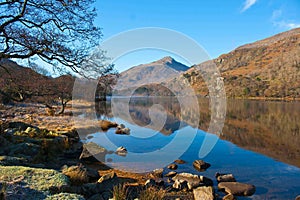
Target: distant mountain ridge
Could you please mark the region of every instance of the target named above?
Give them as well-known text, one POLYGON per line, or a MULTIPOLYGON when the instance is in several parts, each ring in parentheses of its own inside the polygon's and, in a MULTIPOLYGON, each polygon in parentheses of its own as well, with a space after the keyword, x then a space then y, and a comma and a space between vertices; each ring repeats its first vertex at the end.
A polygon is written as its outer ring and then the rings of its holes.
POLYGON ((140 86, 153 83, 160 83, 173 78, 179 76, 179 74, 184 72, 188 70, 190 68, 168 56, 156 61, 147 64, 143 64, 136 66, 133 67, 121 73, 119 78, 118 80, 118 84, 116 89, 124 89, 126 88, 140 86))

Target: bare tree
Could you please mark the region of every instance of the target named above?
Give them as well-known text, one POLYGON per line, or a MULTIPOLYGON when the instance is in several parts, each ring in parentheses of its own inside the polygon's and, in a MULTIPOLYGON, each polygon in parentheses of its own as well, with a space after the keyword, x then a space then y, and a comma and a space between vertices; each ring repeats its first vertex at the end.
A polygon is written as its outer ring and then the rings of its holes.
MULTIPOLYGON (((95 26, 93 22, 96 16, 96 11, 93 7, 94 0, 4 0, 0 0, 0 60, 5 59, 23 59, 38 58, 52 65, 56 69, 64 69, 67 67, 84 76, 88 70, 89 75, 98 75, 108 71, 111 66, 100 63, 94 63, 93 67, 87 64, 87 57, 92 49, 97 46, 102 34, 100 28, 95 26)), ((98 58, 104 58, 103 56, 98 58)))

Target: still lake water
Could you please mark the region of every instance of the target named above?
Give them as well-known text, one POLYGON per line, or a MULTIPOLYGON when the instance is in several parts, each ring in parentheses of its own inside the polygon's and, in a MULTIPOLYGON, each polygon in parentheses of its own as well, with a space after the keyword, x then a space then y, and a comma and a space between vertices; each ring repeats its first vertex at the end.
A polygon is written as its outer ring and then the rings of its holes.
POLYGON ((218 136, 206 132, 209 126, 211 115, 210 117, 209 99, 198 99, 200 117, 195 128, 195 118, 187 119, 186 115, 193 115, 193 113, 181 113, 180 103, 174 98, 146 98, 136 97, 129 100, 124 98, 115 99, 106 103, 100 102, 96 106, 97 113, 99 119, 108 119, 124 125, 132 130, 130 135, 115 135, 115 129, 111 129, 106 132, 90 133, 88 141, 94 142, 107 149, 111 153, 106 154, 104 159, 108 165, 130 171, 143 172, 157 168, 162 168, 179 158, 185 160, 186 164, 179 165, 177 172, 188 172, 206 176, 213 179, 216 172, 225 173, 233 173, 238 181, 256 185, 256 193, 252 196, 244 199, 294 199, 300 192, 300 102, 287 102, 240 100, 227 100, 227 112, 222 134, 218 136), (199 157, 199 152, 206 138, 210 138, 217 143, 212 145, 212 150, 203 158, 199 157), (192 162, 197 159, 202 159, 210 163, 211 167, 204 172, 198 172, 193 168, 192 162), (128 151, 127 156, 120 156, 113 153, 118 146, 124 146, 128 151))

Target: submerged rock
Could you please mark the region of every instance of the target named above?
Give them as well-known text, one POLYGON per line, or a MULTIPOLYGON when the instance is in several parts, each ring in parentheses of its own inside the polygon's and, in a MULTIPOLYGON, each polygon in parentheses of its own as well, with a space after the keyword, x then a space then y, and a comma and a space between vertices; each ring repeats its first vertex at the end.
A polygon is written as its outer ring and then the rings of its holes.
POLYGON ((218 184, 218 188, 221 190, 225 190, 226 193, 235 195, 240 196, 250 196, 254 194, 256 189, 255 190, 255 186, 250 184, 235 182, 222 182, 218 184))
POLYGON ((186 162, 184 160, 178 159, 174 161, 175 163, 180 164, 185 164, 186 162))
POLYGON ((216 173, 215 177, 216 176, 218 182, 236 182, 236 180, 234 176, 232 175, 234 174, 224 174, 216 173))
POLYGON ((204 171, 211 166, 210 164, 205 162, 206 161, 200 160, 195 160, 193 163, 194 168, 199 171, 204 171))
POLYGON ((203 186, 201 187, 197 187, 197 188, 193 190, 194 199, 197 200, 214 200, 214 191, 213 187, 210 186, 206 187, 207 186, 203 186))

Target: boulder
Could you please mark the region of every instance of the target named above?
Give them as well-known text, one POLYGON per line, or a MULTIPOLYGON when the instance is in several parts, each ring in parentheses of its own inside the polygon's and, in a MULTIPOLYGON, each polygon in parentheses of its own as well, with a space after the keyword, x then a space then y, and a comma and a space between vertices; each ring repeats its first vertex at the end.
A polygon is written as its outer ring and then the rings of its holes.
POLYGON ((128 153, 126 148, 122 146, 120 147, 118 147, 115 153, 118 155, 124 156, 128 155, 126 154, 128 153))
POLYGON ((118 134, 122 134, 129 135, 130 133, 130 129, 128 128, 123 128, 117 127, 115 133, 118 134))
POLYGON ((110 172, 106 174, 101 177, 98 181, 98 183, 102 183, 102 182, 110 180, 116 177, 116 176, 115 172, 110 172))
POLYGON ((156 185, 156 183, 154 179, 149 179, 145 182, 144 186, 145 184, 145 187, 152 187, 156 185))
POLYGON ((195 160, 193 163, 194 168, 199 171, 204 171, 211 166, 210 164, 205 162, 206 161, 200 160, 195 160))
POLYGON ((218 184, 218 187, 220 190, 224 190, 226 193, 235 195, 240 196, 250 196, 254 194, 256 189, 255 190, 255 186, 250 184, 235 182, 222 182, 218 184))
POLYGON ((118 126, 117 123, 111 122, 107 120, 100 120, 99 122, 100 128, 104 131, 106 131, 110 128, 117 127, 118 126))
POLYGON ((105 155, 107 154, 107 150, 105 148, 101 147, 95 143, 91 142, 85 144, 83 144, 83 147, 82 152, 79 158, 80 160, 94 162, 98 162, 99 160, 104 162, 105 160, 105 155))
POLYGON ((154 178, 162 178, 163 176, 163 169, 155 169, 155 171, 154 169, 150 175, 151 176, 154 178))
POLYGON ((218 182, 236 182, 236 180, 234 176, 232 175, 234 174, 224 174, 216 173, 215 177, 216 176, 218 182))
POLYGON ((199 187, 193 190, 194 199, 197 200, 214 200, 214 190, 212 186, 207 186, 209 187, 203 186, 201 187, 199 187))
POLYGON ((167 166, 167 168, 173 170, 175 170, 179 167, 175 164, 171 164, 167 166))
POLYGON ((188 190, 189 189, 187 181, 183 180, 177 180, 179 179, 175 180, 175 181, 172 186, 174 189, 181 190, 188 190))
POLYGON ((212 185, 212 182, 211 180, 205 177, 191 174, 189 173, 181 173, 176 175, 171 179, 174 181, 178 180, 179 182, 184 181, 186 181, 188 186, 188 189, 191 190, 199 186, 210 185, 212 185), (207 184, 208 182, 211 183, 211 184, 207 184))
POLYGON ((174 171, 172 171, 168 173, 164 176, 167 177, 173 177, 178 173, 174 171))
POLYGON ((72 183, 76 185, 80 185, 80 184, 89 182, 90 178, 88 176, 87 170, 83 165, 79 165, 77 166, 73 166, 67 167, 69 166, 63 166, 62 171, 63 174, 69 177, 72 183))

